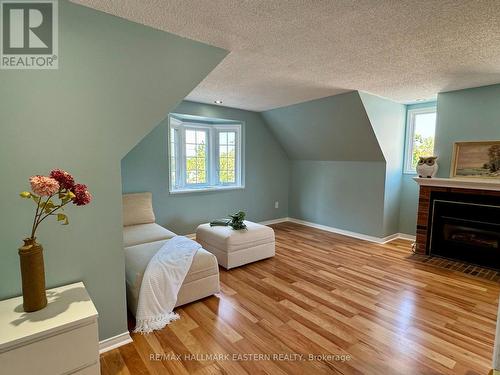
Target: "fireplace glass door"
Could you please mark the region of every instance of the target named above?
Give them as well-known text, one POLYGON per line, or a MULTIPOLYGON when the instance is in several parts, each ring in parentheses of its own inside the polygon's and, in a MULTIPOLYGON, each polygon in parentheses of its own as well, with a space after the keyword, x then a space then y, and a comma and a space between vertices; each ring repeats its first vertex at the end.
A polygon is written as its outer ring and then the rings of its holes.
POLYGON ((464 261, 490 268, 500 269, 500 205, 468 202, 462 202, 450 200, 435 199, 432 203, 430 254, 464 261))

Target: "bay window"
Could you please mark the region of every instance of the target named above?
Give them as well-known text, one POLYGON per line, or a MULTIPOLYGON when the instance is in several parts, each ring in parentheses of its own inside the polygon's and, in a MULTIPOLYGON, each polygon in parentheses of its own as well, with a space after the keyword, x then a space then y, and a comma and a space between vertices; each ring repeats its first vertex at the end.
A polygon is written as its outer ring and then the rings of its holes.
POLYGON ((243 188, 243 169, 244 163, 242 149, 242 123, 226 120, 209 119, 183 115, 171 114, 169 118, 169 137, 168 144, 170 176, 170 192, 174 193, 236 188, 243 188))

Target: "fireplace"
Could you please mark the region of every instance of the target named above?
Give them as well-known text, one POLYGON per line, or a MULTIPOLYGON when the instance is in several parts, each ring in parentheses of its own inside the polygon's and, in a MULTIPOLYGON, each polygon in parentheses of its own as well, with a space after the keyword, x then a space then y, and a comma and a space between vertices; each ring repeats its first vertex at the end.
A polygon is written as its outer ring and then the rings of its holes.
POLYGON ((444 192, 432 192, 430 198, 430 211, 429 224, 430 230, 428 248, 428 255, 455 259, 490 268, 500 269, 500 203, 498 197, 444 192))
POLYGON ((414 178, 419 185, 419 202, 417 219, 416 240, 414 250, 416 254, 452 259, 466 265, 475 265, 500 271, 500 180, 493 179, 488 180, 432 178, 428 179, 414 178))

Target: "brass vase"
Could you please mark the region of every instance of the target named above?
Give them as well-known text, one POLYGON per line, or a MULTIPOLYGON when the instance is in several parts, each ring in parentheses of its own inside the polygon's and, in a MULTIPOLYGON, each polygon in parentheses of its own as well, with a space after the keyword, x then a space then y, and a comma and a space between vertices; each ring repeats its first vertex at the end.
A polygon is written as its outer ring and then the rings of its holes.
POLYGON ((47 301, 45 289, 45 278, 43 254, 43 247, 36 242, 36 238, 28 238, 24 240, 24 245, 19 250, 22 283, 23 307, 25 312, 34 312, 42 309, 47 305, 47 301))

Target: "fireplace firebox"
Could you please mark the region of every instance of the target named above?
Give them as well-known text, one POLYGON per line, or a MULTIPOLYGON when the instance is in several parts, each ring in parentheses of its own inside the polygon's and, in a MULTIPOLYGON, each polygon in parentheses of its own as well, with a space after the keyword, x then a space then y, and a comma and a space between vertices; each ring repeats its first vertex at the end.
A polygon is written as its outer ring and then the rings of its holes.
POLYGON ((444 192, 432 192, 430 196, 429 226, 430 230, 427 247, 429 255, 455 259, 494 269, 500 269, 500 201, 498 197, 492 196, 463 194, 444 192))

